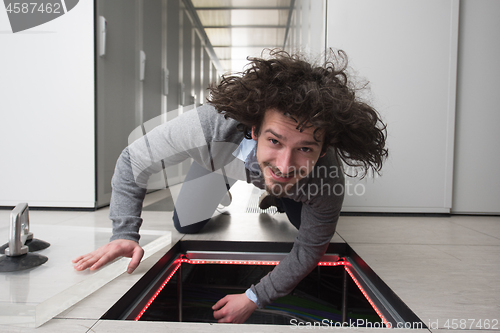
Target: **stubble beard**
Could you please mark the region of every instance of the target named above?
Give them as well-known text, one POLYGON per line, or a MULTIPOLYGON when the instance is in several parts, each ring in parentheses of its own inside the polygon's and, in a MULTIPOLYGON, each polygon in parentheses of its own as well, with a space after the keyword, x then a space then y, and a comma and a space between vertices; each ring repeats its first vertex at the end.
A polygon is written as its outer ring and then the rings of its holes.
POLYGON ((278 169, 274 167, 270 164, 265 162, 263 163, 259 163, 259 167, 262 174, 264 178, 265 185, 265 189, 268 193, 277 198, 282 198, 290 195, 291 189, 298 181, 295 177, 293 182, 277 182, 270 177, 272 176, 266 177, 265 170, 269 168, 269 172, 277 170, 278 169))

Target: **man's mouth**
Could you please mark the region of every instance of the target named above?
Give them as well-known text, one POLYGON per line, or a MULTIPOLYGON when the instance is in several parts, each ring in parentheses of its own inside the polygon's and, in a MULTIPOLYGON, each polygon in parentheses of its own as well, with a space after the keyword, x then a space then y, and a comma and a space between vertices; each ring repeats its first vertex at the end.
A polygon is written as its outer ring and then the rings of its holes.
POLYGON ((287 182, 292 179, 293 179, 293 175, 284 175, 279 172, 275 172, 272 168, 269 168, 270 173, 272 178, 277 181, 280 182, 287 182))

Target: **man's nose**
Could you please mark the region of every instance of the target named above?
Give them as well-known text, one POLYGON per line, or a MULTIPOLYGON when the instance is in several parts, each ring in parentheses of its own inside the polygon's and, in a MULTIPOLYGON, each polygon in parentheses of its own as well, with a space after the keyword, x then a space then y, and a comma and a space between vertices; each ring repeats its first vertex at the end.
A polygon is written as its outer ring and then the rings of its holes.
POLYGON ((283 175, 293 175, 294 170, 293 165, 293 154, 291 150, 289 150, 283 149, 278 155, 276 161, 276 166, 283 175))

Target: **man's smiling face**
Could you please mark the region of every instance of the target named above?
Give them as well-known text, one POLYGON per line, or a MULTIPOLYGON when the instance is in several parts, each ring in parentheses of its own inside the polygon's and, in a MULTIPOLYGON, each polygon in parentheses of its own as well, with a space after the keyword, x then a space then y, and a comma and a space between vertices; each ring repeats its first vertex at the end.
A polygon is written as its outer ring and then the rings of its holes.
POLYGON ((266 111, 259 133, 256 133, 256 129, 252 127, 252 138, 257 141, 257 151, 256 156, 265 181, 267 191, 271 194, 278 197, 285 196, 298 181, 309 174, 321 155, 322 148, 323 144, 324 134, 320 132, 315 140, 314 133, 316 128, 311 126, 303 129, 302 133, 297 127, 298 124, 296 120, 274 109, 270 109, 266 111))

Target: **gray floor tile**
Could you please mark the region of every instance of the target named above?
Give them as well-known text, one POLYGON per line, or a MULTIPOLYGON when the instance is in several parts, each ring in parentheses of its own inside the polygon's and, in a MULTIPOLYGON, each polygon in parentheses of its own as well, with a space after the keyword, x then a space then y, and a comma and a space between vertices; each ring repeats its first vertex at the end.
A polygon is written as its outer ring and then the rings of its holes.
POLYGON ((458 224, 449 217, 435 217, 431 218, 425 217, 371 216, 356 217, 354 216, 341 216, 336 230, 347 243, 395 244, 449 244, 472 245, 500 245, 500 239, 490 235, 458 224))
POLYGON ((500 239, 500 216, 452 216, 451 220, 454 223, 462 226, 468 229, 470 229, 495 238, 500 239))

